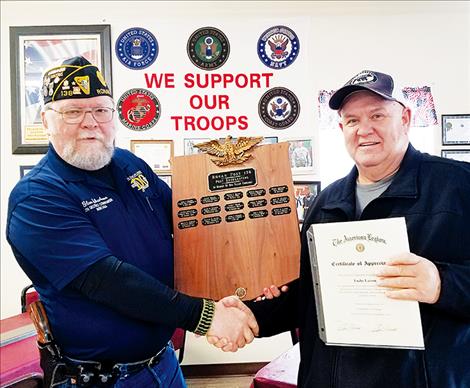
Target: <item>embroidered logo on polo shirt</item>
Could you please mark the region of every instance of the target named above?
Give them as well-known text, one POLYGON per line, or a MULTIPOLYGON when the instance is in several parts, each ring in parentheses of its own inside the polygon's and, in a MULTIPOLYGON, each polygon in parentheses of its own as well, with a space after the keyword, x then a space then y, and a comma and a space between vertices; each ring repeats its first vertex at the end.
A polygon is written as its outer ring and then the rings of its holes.
POLYGON ((131 183, 131 187, 143 192, 149 187, 149 184, 147 179, 140 170, 130 176, 127 177, 127 180, 131 183))
POLYGON ((107 208, 109 203, 113 202, 113 198, 110 198, 106 196, 106 197, 93 198, 89 200, 86 200, 82 201, 82 205, 84 209, 85 213, 86 213, 92 210, 100 211, 105 209, 107 208))

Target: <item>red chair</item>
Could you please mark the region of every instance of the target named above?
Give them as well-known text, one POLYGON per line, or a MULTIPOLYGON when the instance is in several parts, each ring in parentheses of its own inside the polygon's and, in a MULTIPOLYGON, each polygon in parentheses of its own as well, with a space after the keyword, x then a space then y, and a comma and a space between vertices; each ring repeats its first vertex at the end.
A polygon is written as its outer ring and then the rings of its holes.
MULTIPOLYGON (((34 286, 32 284, 23 288, 21 292, 21 312, 23 313, 27 311, 28 305, 39 299, 38 292, 34 290, 34 286)), ((185 342, 186 332, 184 329, 177 328, 173 334, 171 340, 175 349, 179 351, 178 356, 179 363, 183 362, 185 342)))
POLYGON ((30 374, 22 377, 14 381, 13 381, 1 386, 3 388, 44 388, 42 375, 41 375, 34 373, 30 374))

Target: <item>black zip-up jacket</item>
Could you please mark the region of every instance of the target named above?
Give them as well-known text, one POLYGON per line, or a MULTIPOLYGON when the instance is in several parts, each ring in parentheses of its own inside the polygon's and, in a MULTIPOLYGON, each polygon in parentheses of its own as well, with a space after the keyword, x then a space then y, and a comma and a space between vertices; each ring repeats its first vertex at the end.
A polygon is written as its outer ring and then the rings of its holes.
POLYGON ((280 297, 264 302, 250 303, 260 326, 262 336, 268 336, 299 327, 301 359, 298 381, 298 387, 320 388, 470 388, 470 164, 419 153, 410 144, 400 168, 388 189, 365 207, 360 220, 405 216, 411 252, 435 262, 441 278, 441 294, 436 304, 420 303, 425 350, 413 350, 326 346, 319 338, 306 233, 312 223, 351 221, 355 219, 355 192, 357 169, 353 168, 349 175, 333 183, 320 194, 309 211, 302 232, 301 266, 300 278, 292 283, 289 291, 280 297))

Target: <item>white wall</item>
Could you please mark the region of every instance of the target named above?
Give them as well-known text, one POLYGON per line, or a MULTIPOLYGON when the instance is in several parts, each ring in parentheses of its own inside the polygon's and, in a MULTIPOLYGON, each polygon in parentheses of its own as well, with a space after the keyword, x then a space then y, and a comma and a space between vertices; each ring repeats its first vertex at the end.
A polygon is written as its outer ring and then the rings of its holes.
MULTIPOLYGON (((294 25, 301 33, 301 54, 295 64, 275 75, 281 84, 295 90, 301 105, 301 114, 298 121, 286 134, 273 133, 261 128, 257 135, 286 137, 309 137, 315 140, 319 169, 308 178, 321 179, 323 187, 348 172, 352 164, 344 149, 340 130, 319 131, 316 104, 318 89, 336 89, 360 70, 369 69, 387 72, 394 75, 402 85, 419 86, 431 86, 438 115, 449 113, 468 113, 470 105, 470 3, 453 1, 377 2, 334 1, 244 2, 169 2, 147 1, 143 2, 1 1, 1 225, 1 318, 19 313, 19 295, 21 288, 29 282, 17 265, 5 239, 5 223, 8 195, 19 177, 19 166, 35 164, 43 155, 11 155, 10 78, 9 26, 84 24, 111 24, 112 46, 120 33, 129 27, 140 26, 158 34, 159 43, 172 41, 185 45, 189 33, 204 25, 217 25, 236 40, 237 33, 246 29, 272 26, 277 24, 294 25)), ((285 334, 282 340, 266 341, 255 350, 245 350, 239 355, 223 357, 197 342, 193 349, 201 350, 186 356, 189 363, 267 360, 290 345, 285 334)), ((145 87, 142 80, 136 85, 138 74, 125 69, 118 61, 113 51, 113 83, 115 99, 132 87, 145 87)), ((412 141, 421 149, 434 154, 440 154, 440 127, 436 126, 422 130, 413 129, 412 141)), ((129 148, 129 138, 178 138, 181 145, 183 136, 172 131, 169 126, 159 125, 161 132, 130 133, 121 126, 118 135, 118 146, 129 148)), ((162 55, 149 70, 154 72, 197 71, 186 61, 172 60, 162 55)), ((244 67, 237 62, 220 70, 226 71, 267 71, 258 59, 250 57, 244 67)), ((178 96, 168 91, 163 91, 168 109, 178 109, 178 96)), ((195 137, 206 137, 209 133, 191 135, 195 137)), ((175 148, 176 153, 182 154, 182 149, 175 148)))

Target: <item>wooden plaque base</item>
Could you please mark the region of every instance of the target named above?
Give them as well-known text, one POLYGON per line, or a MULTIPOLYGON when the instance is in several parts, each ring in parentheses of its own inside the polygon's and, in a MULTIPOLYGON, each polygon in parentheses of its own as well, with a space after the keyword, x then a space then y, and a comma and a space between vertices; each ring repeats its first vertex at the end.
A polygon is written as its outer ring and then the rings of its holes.
POLYGON ((261 294, 264 287, 274 284, 281 285, 293 280, 299 276, 300 235, 288 153, 288 142, 254 147, 251 159, 241 164, 218 167, 211 160, 211 155, 204 154, 176 157, 173 161, 173 176, 172 180, 175 253, 175 285, 178 290, 193 296, 205 297, 218 300, 228 295, 237 294, 246 301, 261 294))

